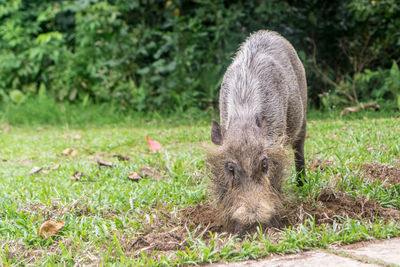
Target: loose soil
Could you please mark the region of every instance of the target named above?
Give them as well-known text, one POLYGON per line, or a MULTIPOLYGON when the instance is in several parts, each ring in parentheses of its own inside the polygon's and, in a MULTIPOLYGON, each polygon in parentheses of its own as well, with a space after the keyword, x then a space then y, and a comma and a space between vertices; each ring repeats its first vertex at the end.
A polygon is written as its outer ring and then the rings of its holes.
MULTIPOLYGON (((206 243, 211 239, 210 232, 219 233, 223 233, 224 229, 223 225, 218 218, 218 211, 209 203, 188 207, 180 212, 175 216, 165 214, 160 209, 154 211, 156 215, 153 223, 146 233, 139 235, 133 242, 128 245, 127 250, 137 255, 142 251, 151 251, 155 250, 162 251, 185 249, 189 238, 187 230, 191 231, 192 238, 196 239, 201 237, 206 243)), ((342 192, 336 192, 332 189, 323 190, 313 201, 294 204, 287 204, 285 210, 281 213, 286 215, 279 218, 279 228, 281 228, 302 223, 308 218, 315 217, 315 225, 328 224, 332 224, 334 221, 339 222, 347 218, 356 219, 363 219, 373 221, 379 218, 385 220, 400 220, 400 211, 393 208, 386 208, 381 206, 378 201, 364 198, 356 199, 342 192)))
POLYGON ((400 163, 398 162, 396 166, 392 166, 383 164, 381 164, 374 162, 376 163, 365 163, 361 165, 361 169, 364 174, 367 181, 379 181, 383 183, 385 182, 389 184, 389 186, 400 184, 400 163))
POLYGON ((400 216, 400 210, 393 208, 388 208, 382 207, 378 201, 372 199, 362 198, 355 198, 342 192, 336 192, 332 189, 326 189, 321 191, 313 203, 300 203, 295 207, 288 207, 286 211, 287 217, 284 217, 282 221, 282 226, 296 225, 296 224, 304 222, 308 218, 315 217, 315 224, 318 225, 325 223, 331 224, 335 221, 338 222, 342 221, 346 218, 357 219, 364 219, 374 221, 378 218, 386 220, 399 220, 400 216))
POLYGON ((207 240, 210 239, 210 232, 222 232, 223 227, 217 217, 218 212, 211 204, 207 203, 208 204, 199 204, 195 206, 191 206, 181 211, 176 215, 170 215, 162 211, 162 208, 154 211, 155 217, 151 226, 147 227, 147 231, 145 233, 134 240, 127 249, 134 252, 137 251, 154 251, 152 250, 165 251, 183 249, 188 241, 188 229, 192 234, 193 239, 203 237, 207 240))
POLYGON ((310 170, 314 170, 319 169, 324 172, 327 167, 331 167, 334 165, 333 161, 329 160, 327 160, 316 158, 312 158, 308 160, 307 165, 308 166, 310 170))

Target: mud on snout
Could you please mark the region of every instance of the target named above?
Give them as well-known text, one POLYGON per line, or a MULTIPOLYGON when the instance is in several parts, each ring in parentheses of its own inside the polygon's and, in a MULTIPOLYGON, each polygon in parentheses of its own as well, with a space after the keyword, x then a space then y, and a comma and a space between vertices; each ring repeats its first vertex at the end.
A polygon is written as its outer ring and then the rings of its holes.
MULTIPOLYGON (((248 175, 243 175, 234 178, 243 180, 239 182, 233 182, 231 177, 227 176, 224 167, 224 163, 226 156, 221 149, 213 150, 209 150, 207 160, 212 176, 210 182, 210 190, 221 221, 226 231, 242 234, 253 231, 257 226, 268 227, 275 226, 279 223, 277 219, 283 210, 283 198, 281 192, 282 182, 286 172, 287 168, 290 164, 289 156, 286 149, 280 146, 269 149, 268 153, 269 168, 267 174, 255 177, 248 175)), ((244 170, 242 173, 246 172, 251 174, 251 170, 244 170)))

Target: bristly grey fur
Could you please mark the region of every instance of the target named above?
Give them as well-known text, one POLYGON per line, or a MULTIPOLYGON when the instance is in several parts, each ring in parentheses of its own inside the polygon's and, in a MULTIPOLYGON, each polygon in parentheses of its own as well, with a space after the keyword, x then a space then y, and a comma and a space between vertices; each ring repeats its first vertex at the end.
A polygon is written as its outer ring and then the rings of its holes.
POLYGON ((284 177, 284 170, 287 166, 287 155, 284 151, 287 145, 291 145, 294 151, 298 185, 301 186, 305 177, 304 166, 304 143, 306 132, 306 116, 307 88, 304 68, 291 44, 276 32, 266 31, 260 31, 253 34, 242 44, 233 61, 225 73, 220 92, 220 116, 221 126, 213 120, 211 135, 212 142, 219 145, 218 149, 209 152, 208 161, 213 175, 212 184, 213 193, 221 212, 221 216, 225 221, 227 229, 237 232, 241 232, 256 224, 269 225, 279 215, 282 204, 281 188, 284 177))
POLYGON ((278 33, 270 31, 260 31, 253 34, 243 43, 234 60, 225 73, 220 92, 220 115, 222 128, 226 131, 234 121, 258 118, 265 120, 268 139, 272 142, 278 138, 287 137, 293 142, 300 137, 305 119, 307 92, 305 73, 303 66, 291 44, 278 33))

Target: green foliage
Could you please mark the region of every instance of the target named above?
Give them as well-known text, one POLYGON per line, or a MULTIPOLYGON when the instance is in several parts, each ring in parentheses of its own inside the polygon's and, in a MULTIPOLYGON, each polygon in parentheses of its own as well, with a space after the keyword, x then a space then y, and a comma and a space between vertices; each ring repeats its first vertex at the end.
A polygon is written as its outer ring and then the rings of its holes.
MULTIPOLYGON (((362 72, 354 75, 354 82, 356 85, 357 92, 362 95, 364 100, 373 99, 384 102, 386 99, 391 101, 386 106, 396 107, 400 110, 400 71, 396 61, 393 60, 392 67, 388 69, 377 68, 377 70, 366 69, 362 72)), ((325 108, 330 109, 348 103, 346 99, 346 88, 351 87, 352 80, 348 80, 339 84, 341 85, 337 87, 335 91, 327 93, 321 95, 322 104, 325 108)))
POLYGON ((392 62, 398 63, 400 59, 400 4, 395 0, 376 1, 354 0, 345 0, 330 2, 319 0, 297 1, 246 1, 238 3, 220 0, 214 1, 135 1, 122 0, 54 1, 1 0, 0 5, 0 94, 2 101, 21 101, 25 98, 39 93, 39 88, 45 88, 45 94, 58 101, 81 102, 90 99, 95 103, 111 102, 117 104, 118 108, 138 111, 157 110, 174 110, 183 111, 195 107, 203 109, 216 106, 219 86, 224 72, 239 45, 250 33, 260 29, 275 29, 290 40, 298 51, 307 71, 310 101, 313 105, 330 107, 374 99, 389 99, 394 91, 387 81, 392 62))
POLYGON ((396 61, 393 61, 393 63, 388 76, 386 78, 383 86, 382 89, 391 93, 397 103, 397 106, 400 111, 400 71, 396 61))

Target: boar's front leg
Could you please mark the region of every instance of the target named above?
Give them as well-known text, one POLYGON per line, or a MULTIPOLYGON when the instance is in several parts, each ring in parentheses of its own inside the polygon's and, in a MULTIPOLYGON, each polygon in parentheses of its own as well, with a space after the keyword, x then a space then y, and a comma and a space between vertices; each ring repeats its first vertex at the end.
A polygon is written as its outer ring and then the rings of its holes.
POLYGON ((295 166, 297 174, 296 176, 297 184, 298 187, 303 186, 303 183, 306 179, 305 165, 304 148, 304 143, 306 135, 306 122, 304 119, 303 124, 301 130, 297 138, 294 142, 292 146, 294 151, 295 162, 295 166))

